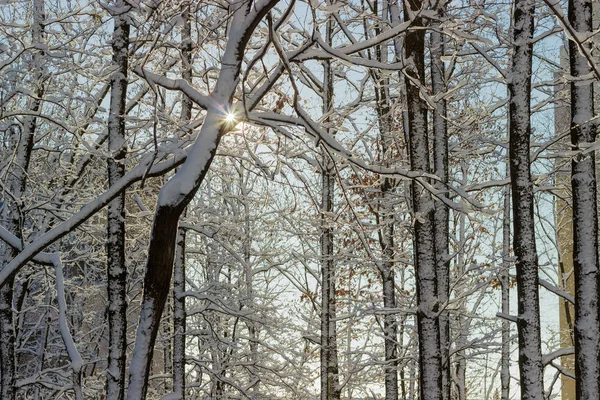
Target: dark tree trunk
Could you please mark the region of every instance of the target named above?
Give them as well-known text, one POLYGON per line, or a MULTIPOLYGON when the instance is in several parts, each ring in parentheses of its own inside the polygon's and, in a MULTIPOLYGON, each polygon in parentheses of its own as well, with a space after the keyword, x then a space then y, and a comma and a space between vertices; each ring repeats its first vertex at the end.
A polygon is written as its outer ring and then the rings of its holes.
MULTIPOLYGON (((434 220, 434 203, 430 193, 426 190, 414 179, 411 184, 414 230, 414 256, 417 297, 417 319, 420 359, 419 364, 420 400, 442 400, 442 378, 439 319, 439 302, 437 296, 437 273, 434 220)), ((424 173, 430 173, 427 116, 427 105, 420 96, 420 85, 416 82, 424 82, 425 74, 425 29, 418 29, 424 25, 422 18, 416 13, 411 26, 417 29, 408 30, 405 40, 405 59, 413 61, 407 72, 406 84, 409 127, 409 146, 411 170, 424 173)), ((405 9, 410 9, 414 12, 420 10, 423 4, 420 0, 406 0, 405 9)), ((410 13, 405 11, 405 19, 409 20, 410 13)))
MULTIPOLYGON (((333 161, 324 149, 323 152, 321 178, 322 185, 321 194, 321 235, 320 239, 321 249, 321 299, 322 303, 321 314, 321 400, 340 400, 340 393, 338 358, 337 347, 336 316, 336 278, 334 260, 334 242, 333 229, 331 225, 332 220, 335 175, 333 161)), ((333 99, 333 77, 330 62, 325 60, 324 65, 323 94, 324 100, 323 113, 327 115, 331 110, 333 99)), ((326 25, 326 41, 331 44, 333 29, 332 19, 328 18, 326 25)))
MULTIPOLYGON (((398 400, 398 328, 397 315, 393 310, 397 308, 395 291, 394 254, 395 249, 394 240, 394 191, 396 184, 394 179, 381 176, 380 192, 376 212, 376 222, 379 227, 378 234, 379 243, 382 254, 382 259, 379 265, 379 270, 382 281, 382 289, 384 312, 384 362, 385 400, 398 400)), ((380 146, 381 151, 380 160, 382 166, 389 167, 393 166, 394 152, 393 146, 395 142, 392 117, 389 92, 389 79, 379 72, 374 70, 371 74, 376 85, 375 90, 376 108, 380 133, 380 146)), ((388 56, 383 46, 379 45, 375 49, 375 56, 378 61, 383 63, 388 62, 388 56)), ((387 2, 383 1, 381 6, 382 20, 390 19, 387 13, 392 12, 387 2)), ((381 24, 376 24, 374 35, 379 35, 382 31, 381 24)), ((378 13, 379 1, 374 3, 374 13, 378 13)))
MULTIPOLYGON (((575 324, 574 328, 576 391, 576 400, 597 399, 600 392, 600 324, 598 302, 600 291, 599 283, 597 193, 595 166, 595 151, 577 154, 572 161, 573 227, 573 245, 575 281, 575 324)), ((580 152, 585 144, 593 143, 596 139, 596 122, 594 122, 594 94, 592 82, 571 81, 571 139, 574 152, 580 152)), ((568 19, 574 30, 581 34, 588 34, 592 32, 592 0, 569 0, 568 19)), ((577 44, 569 40, 570 72, 574 78, 592 75, 592 70, 585 56, 581 54, 577 44)), ((591 51, 591 42, 583 44, 587 51, 591 51)))
MULTIPOLYGON (((450 268, 449 245, 449 210, 447 204, 437 201, 435 205, 435 237, 438 299, 441 304, 447 303, 450 295, 450 268)), ((445 98, 441 98, 437 103, 433 114, 434 174, 438 176, 440 180, 435 182, 435 188, 440 192, 442 196, 446 196, 448 177, 448 141, 446 117, 447 113, 447 106, 445 98)), ((432 22, 430 58, 431 56, 431 72, 432 88, 434 97, 439 97, 446 92, 445 66, 442 60, 445 49, 445 40, 443 35, 440 31, 440 20, 444 18, 446 5, 443 0, 436 11, 439 19, 432 22)), ((440 343, 442 366, 442 392, 443 400, 450 400, 451 386, 450 363, 450 328, 449 315, 447 311, 443 311, 440 315, 440 343)))
MULTIPOLYGON (((185 400, 185 350, 186 316, 185 299, 182 294, 185 292, 185 276, 186 256, 185 251, 186 237, 186 233, 183 228, 179 228, 177 237, 173 279, 173 330, 174 334, 173 339, 173 391, 180 399, 185 400)), ((187 82, 192 83, 192 51, 190 3, 186 1, 183 5, 182 16, 184 20, 184 24, 182 32, 182 41, 181 45, 183 74, 181 75, 187 82)), ((185 94, 182 98, 181 123, 186 124, 191 120, 192 102, 185 94)))
POLYGON ((531 134, 530 107, 534 14, 534 0, 516 0, 513 12, 513 54, 508 85, 509 94, 510 142, 509 156, 513 212, 513 226, 514 232, 513 245, 516 261, 518 296, 518 318, 517 322, 519 341, 519 359, 521 396, 523 400, 543 400, 543 370, 541 348, 538 281, 538 260, 535 239, 533 203, 533 185, 530 172, 530 138, 531 134))
MULTIPOLYGON (((125 263, 125 192, 123 192, 108 204, 107 229, 107 273, 108 303, 109 347, 107 374, 107 398, 119 400, 124 399, 126 360, 127 304, 127 269, 125 263)), ((129 37, 130 28, 127 12, 113 16, 114 24, 112 44, 113 56, 112 61, 115 69, 111 78, 110 109, 108 123, 108 144, 110 155, 108 159, 108 183, 110 187, 122 178, 125 173, 124 160, 126 153, 125 130, 125 112, 127 96, 127 81, 129 37)), ((119 8, 127 7, 124 2, 119 2, 119 8)))

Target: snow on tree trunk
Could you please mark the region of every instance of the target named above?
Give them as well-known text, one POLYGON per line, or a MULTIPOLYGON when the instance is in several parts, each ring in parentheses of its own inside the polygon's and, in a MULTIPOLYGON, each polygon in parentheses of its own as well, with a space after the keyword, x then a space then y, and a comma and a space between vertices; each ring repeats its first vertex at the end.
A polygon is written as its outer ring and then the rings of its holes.
MULTIPOLYGON (((173 393, 180 399, 185 400, 185 346, 186 318, 185 299, 182 294, 185 292, 185 275, 186 255, 185 253, 186 235, 185 229, 179 228, 177 237, 173 277, 173 358, 172 362, 173 366, 173 393)), ((181 47, 183 72, 182 76, 187 82, 192 83, 192 51, 190 3, 183 3, 182 17, 184 21, 182 32, 182 40, 181 47)), ((181 117, 182 123, 187 124, 191 120, 192 102, 188 96, 182 94, 182 102, 181 117)))
MULTIPOLYGON (((320 352, 321 372, 321 400, 335 400, 340 398, 339 372, 337 347, 336 316, 336 287, 335 282, 336 278, 334 260, 334 240, 332 223, 333 219, 333 204, 335 175, 333 161, 325 150, 323 150, 321 170, 321 235, 320 239, 321 251, 321 301, 322 305, 321 312, 321 348, 320 352)), ((328 114, 331 110, 333 102, 333 76, 330 62, 326 60, 323 64, 324 70, 323 89, 323 115, 328 114)), ((331 17, 326 22, 326 42, 331 45, 333 26, 331 17)), ((327 132, 331 134, 329 127, 327 132)))
MULTIPOLYGON (((397 308, 396 299, 394 265, 394 253, 395 249, 394 240, 394 191, 396 184, 393 178, 382 177, 381 181, 376 218, 379 228, 378 235, 382 256, 379 270, 382 281, 382 289, 384 312, 384 355, 385 363, 384 368, 385 400, 398 400, 398 328, 397 315, 393 310, 397 308)), ((389 92, 390 82, 388 77, 377 71, 371 71, 375 85, 376 109, 380 133, 381 159, 381 165, 387 168, 392 166, 395 139, 393 135, 397 133, 393 131, 393 122, 389 92)), ((381 44, 375 47, 375 58, 380 62, 388 62, 388 56, 381 44)), ((390 11, 387 1, 383 1, 381 6, 382 20, 386 20, 390 11)), ((376 36, 381 33, 383 24, 377 24, 374 28, 376 36)), ((374 2, 376 8, 378 3, 374 2)))
MULTIPOLYGON (((29 116, 24 118, 22 128, 12 127, 12 136, 16 146, 14 159, 7 175, 5 188, 11 193, 3 196, 7 200, 6 210, 7 218, 3 223, 6 229, 13 235, 22 239, 21 200, 25 190, 27 181, 27 173, 33 145, 37 121, 35 117, 29 116)), ((16 374, 14 313, 13 312, 13 297, 14 281, 16 273, 12 273, 0 288, 0 359, 2 364, 0 370, 0 398, 10 400, 15 398, 16 391, 15 384, 16 374)), ((41 109, 41 100, 44 94, 43 51, 34 51, 30 66, 34 69, 33 80, 35 95, 27 106, 31 112, 36 113, 41 109)), ((33 0, 33 7, 32 40, 33 44, 43 49, 45 34, 44 24, 45 16, 45 5, 44 0, 33 0)), ((0 266, 5 267, 19 252, 0 239, 0 266)))
MULTIPOLYGON (((379 241, 382 252, 382 259, 380 270, 383 288, 384 318, 384 337, 385 365, 384 369, 385 389, 385 400, 398 399, 398 326, 395 313, 396 305, 394 264, 394 219, 393 200, 394 180, 389 178, 382 178, 380 203, 378 215, 378 222, 380 226, 379 241)), ((391 117, 388 97, 386 91, 385 81, 380 81, 378 100, 381 105, 378 109, 378 117, 380 121, 382 153, 384 158, 383 163, 387 168, 390 164, 392 142, 391 117)))
MULTIPOLYGON (((597 399, 600 392, 600 324, 598 302, 600 285, 599 284, 597 194, 595 163, 595 151, 575 155, 572 160, 573 228, 573 245, 575 281, 575 324, 574 328, 576 391, 576 400, 597 399)), ((584 146, 594 142, 596 138, 596 124, 594 120, 594 97, 592 81, 571 81, 571 140, 574 151, 581 151, 584 146)), ((569 0, 568 19, 574 30, 581 35, 592 33, 592 0, 569 0)), ((585 56, 581 54, 577 43, 571 40, 569 45, 570 73, 574 78, 592 75, 592 70, 585 56)), ((583 45, 590 51, 592 42, 588 42, 583 45)))
POLYGON ((513 246, 516 259, 518 302, 518 322, 520 382, 522 400, 543 400, 543 370, 541 348, 538 279, 538 260, 535 239, 533 201, 533 184, 530 171, 530 138, 531 134, 530 107, 534 19, 534 0, 515 0, 513 12, 513 53, 508 81, 510 126, 509 155, 513 213, 513 227, 514 231, 513 246))
MULTIPOLYGON (((442 380, 439 326, 439 302, 437 296, 437 278, 434 219, 434 203, 431 195, 416 179, 411 184, 414 231, 414 256, 417 304, 417 320, 419 344, 419 376, 421 400, 442 400, 442 380)), ((412 63, 406 72, 407 102, 409 122, 409 146, 411 170, 424 173, 430 173, 427 116, 427 105, 420 96, 420 83, 425 81, 425 29, 413 29, 408 31, 405 40, 405 57, 412 63)), ((411 13, 413 16, 413 27, 423 27, 424 22, 417 12, 423 5, 420 0, 410 0, 405 3, 413 12, 405 12, 405 19, 410 20, 411 13)))
POLYGON ((215 88, 211 96, 213 103, 209 107, 197 139, 189 151, 186 161, 181 168, 163 187, 160 191, 150 237, 144 284, 144 291, 138 328, 136 335, 136 341, 129 372, 128 400, 145 399, 154 346, 162 313, 169 291, 172 273, 179 218, 187 205, 191 201, 203 180, 213 159, 222 135, 233 127, 225 121, 225 110, 230 109, 235 92, 246 45, 255 28, 268 11, 274 7, 278 0, 246 1, 243 5, 237 4, 232 10, 232 19, 230 23, 227 45, 221 60, 221 67, 215 88))
MULTIPOLYGON (((455 346, 456 350, 454 355, 455 361, 454 367, 455 371, 454 375, 456 393, 455 398, 458 400, 467 400, 466 371, 466 358, 467 360, 466 349, 468 346, 468 333, 469 335, 467 320, 464 316, 467 312, 465 304, 465 301, 461 301, 458 306, 458 311, 455 316, 455 325, 458 331, 455 341, 455 346)), ((459 245, 463 245, 466 241, 466 215, 462 212, 458 217, 458 241, 459 245)), ((457 276, 464 276, 465 272, 465 252, 459 251, 456 258, 456 270, 457 276)), ((456 284, 455 291, 458 297, 463 295, 467 290, 465 281, 459 279, 456 284)), ((466 184, 468 173, 468 166, 465 161, 461 161, 461 174, 462 178, 460 183, 464 185, 466 184)))
MULTIPOLYGON (((435 235, 437 278, 437 288, 438 300, 442 305, 449 300, 450 284, 449 229, 449 208, 444 202, 436 202, 434 219, 435 223, 435 235)), ((446 100, 442 97, 436 104, 436 108, 433 114, 434 173, 441 179, 435 182, 435 187, 443 196, 447 189, 448 175, 448 141, 446 117, 446 100)), ((440 21, 445 15, 445 3, 441 2, 436 11, 439 19, 432 22, 430 58, 431 56, 431 75, 433 96, 437 97, 446 92, 445 66, 442 60, 445 49, 445 40, 440 28, 440 21)), ((450 400, 451 386, 450 363, 450 328, 449 315, 447 311, 443 311, 440 316, 440 344, 442 364, 442 395, 444 400, 450 400)))
MULTIPOLYGON (((245 296, 244 305, 248 312, 254 313, 255 307, 254 273, 251 260, 252 230, 251 223, 250 206, 248 197, 251 190, 248 186, 244 176, 245 169, 241 159, 239 171, 241 198, 243 208, 244 224, 243 257, 244 262, 243 269, 245 284, 245 296)), ((260 380, 258 373, 258 369, 259 355, 258 350, 259 346, 257 325, 255 321, 249 318, 245 323, 248 330, 250 354, 248 358, 250 365, 248 369, 249 377, 249 386, 252 398, 260 396, 258 391, 260 380)))
MULTIPOLYGON (((127 271, 125 263, 125 191, 110 202, 108 206, 106 251, 107 255, 107 274, 108 308, 107 313, 109 329, 109 348, 107 372, 107 398, 119 400, 124 398, 126 361, 127 303, 126 295, 127 291, 127 271)), ((110 155, 107 161, 108 183, 110 187, 121 179, 125 173, 124 159, 126 155, 125 130, 125 113, 127 94, 127 76, 129 39, 130 27, 127 13, 122 10, 126 7, 124 2, 118 2, 119 13, 113 15, 114 25, 112 44, 113 55, 112 59, 114 71, 111 77, 111 84, 110 107, 108 121, 108 144, 110 155)))

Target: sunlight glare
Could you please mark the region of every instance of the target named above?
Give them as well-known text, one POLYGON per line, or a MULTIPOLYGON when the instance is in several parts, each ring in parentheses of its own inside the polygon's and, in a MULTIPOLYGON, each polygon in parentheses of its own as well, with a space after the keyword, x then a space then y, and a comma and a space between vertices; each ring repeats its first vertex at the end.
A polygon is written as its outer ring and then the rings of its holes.
POLYGON ((234 123, 236 121, 236 117, 235 114, 228 112, 225 117, 225 121, 228 123, 234 123))

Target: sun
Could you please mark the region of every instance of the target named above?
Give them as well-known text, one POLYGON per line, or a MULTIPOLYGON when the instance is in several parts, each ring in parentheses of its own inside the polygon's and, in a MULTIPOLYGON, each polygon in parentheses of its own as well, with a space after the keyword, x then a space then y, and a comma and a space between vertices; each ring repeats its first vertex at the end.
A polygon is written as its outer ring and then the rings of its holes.
POLYGON ((228 123, 232 123, 236 122, 236 115, 234 113, 228 112, 225 116, 225 121, 228 123))

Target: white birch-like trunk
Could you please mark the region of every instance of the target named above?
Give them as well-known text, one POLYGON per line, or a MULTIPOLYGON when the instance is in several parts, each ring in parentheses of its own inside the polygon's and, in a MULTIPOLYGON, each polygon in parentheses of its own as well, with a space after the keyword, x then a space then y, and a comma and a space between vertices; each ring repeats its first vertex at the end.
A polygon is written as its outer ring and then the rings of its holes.
MULTIPOLYGON (((502 268, 499 277, 501 285, 501 312, 505 315, 510 315, 510 284, 509 280, 510 256, 510 192, 508 186, 505 191, 503 215, 503 236, 502 258, 503 256, 502 268)), ((500 373, 501 385, 501 400, 509 400, 510 392, 510 322, 506 320, 502 320, 501 356, 501 369, 500 373)))
POLYGON ((513 246, 516 259, 518 302, 518 317, 517 322, 519 342, 520 387, 522 400, 543 400, 543 369, 541 349, 538 279, 538 259, 535 240, 535 224, 533 206, 533 184, 530 171, 530 158, 531 114, 530 107, 534 16, 535 1, 531 0, 515 0, 513 12, 513 53, 508 80, 510 132, 509 155, 513 213, 513 227, 514 231, 513 246))

